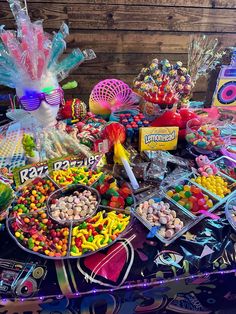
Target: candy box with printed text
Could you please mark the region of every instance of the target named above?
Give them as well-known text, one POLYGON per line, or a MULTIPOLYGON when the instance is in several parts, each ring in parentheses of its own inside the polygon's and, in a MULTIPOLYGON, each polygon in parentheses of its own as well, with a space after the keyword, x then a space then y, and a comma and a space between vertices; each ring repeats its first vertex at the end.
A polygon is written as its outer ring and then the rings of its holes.
POLYGON ((177 146, 179 128, 177 127, 147 127, 143 128, 139 128, 139 149, 140 151, 149 150, 175 150, 177 146))

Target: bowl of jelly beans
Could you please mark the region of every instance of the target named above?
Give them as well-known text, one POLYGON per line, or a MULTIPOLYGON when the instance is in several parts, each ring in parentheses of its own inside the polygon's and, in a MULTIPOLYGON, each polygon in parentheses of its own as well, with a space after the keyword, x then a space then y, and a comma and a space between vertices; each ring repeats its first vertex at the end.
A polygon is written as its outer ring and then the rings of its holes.
POLYGON ((189 212, 190 214, 195 215, 199 213, 202 213, 202 211, 209 211, 213 208, 215 201, 213 198, 209 197, 209 195, 201 190, 200 188, 194 185, 190 184, 190 182, 186 182, 185 184, 179 184, 172 187, 166 192, 166 196, 183 208, 184 208, 185 212, 189 212))
POLYGON ((218 151, 230 143, 231 129, 227 125, 225 126, 215 121, 210 121, 205 118, 195 118, 188 121, 186 128, 186 141, 192 146, 200 153, 206 153, 218 151))

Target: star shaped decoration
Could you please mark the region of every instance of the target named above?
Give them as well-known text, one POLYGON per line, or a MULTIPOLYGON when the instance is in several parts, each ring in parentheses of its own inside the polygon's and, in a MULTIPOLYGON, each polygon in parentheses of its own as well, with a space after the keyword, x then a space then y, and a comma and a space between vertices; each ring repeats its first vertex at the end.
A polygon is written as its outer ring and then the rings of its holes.
POLYGON ((182 235, 185 239, 185 240, 190 241, 194 241, 196 239, 196 235, 192 234, 189 232, 186 233, 182 235))

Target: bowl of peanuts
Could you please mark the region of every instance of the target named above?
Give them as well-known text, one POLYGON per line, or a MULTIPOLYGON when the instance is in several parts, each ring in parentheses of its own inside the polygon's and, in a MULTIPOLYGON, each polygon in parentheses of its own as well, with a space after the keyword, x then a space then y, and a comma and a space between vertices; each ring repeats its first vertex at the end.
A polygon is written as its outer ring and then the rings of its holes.
POLYGON ((47 207, 48 215, 54 220, 59 223, 63 224, 67 223, 71 224, 75 223, 82 222, 94 215, 96 212, 100 203, 100 195, 97 190, 93 189, 93 188, 78 184, 72 184, 72 185, 61 188, 57 190, 48 197, 47 203, 47 207))

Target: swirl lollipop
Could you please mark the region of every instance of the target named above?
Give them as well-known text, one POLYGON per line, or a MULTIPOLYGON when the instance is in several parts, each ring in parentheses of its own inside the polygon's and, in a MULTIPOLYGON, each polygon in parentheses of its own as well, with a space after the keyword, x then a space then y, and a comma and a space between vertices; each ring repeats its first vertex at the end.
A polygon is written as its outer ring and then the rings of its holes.
POLYGON ((122 145, 126 138, 126 132, 124 126, 116 122, 112 122, 106 126, 104 131, 106 136, 109 140, 114 146, 114 162, 117 163, 122 163, 125 169, 130 181, 133 188, 134 189, 138 189, 139 185, 135 176, 134 175, 129 163, 128 153, 122 145))

